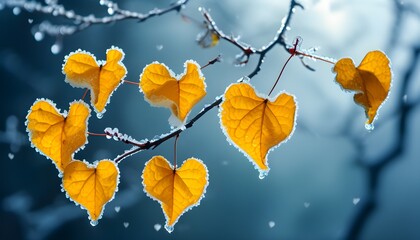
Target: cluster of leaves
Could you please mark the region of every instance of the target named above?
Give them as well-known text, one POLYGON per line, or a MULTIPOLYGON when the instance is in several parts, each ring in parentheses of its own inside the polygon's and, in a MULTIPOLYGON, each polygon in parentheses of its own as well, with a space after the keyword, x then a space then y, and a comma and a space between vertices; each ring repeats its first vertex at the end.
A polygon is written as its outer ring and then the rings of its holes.
MULTIPOLYGON (((96 161, 92 164, 86 161, 75 160, 74 154, 86 145, 88 133, 88 122, 91 112, 89 106, 82 100, 72 102, 68 112, 61 113, 50 99, 38 99, 32 106, 27 116, 27 129, 32 145, 41 153, 53 161, 62 177, 62 186, 68 197, 87 210, 92 225, 96 225, 101 217, 106 203, 112 200, 118 189, 119 178, 118 161, 107 159, 96 161)), ((296 116, 297 104, 294 96, 284 92, 273 98, 269 97, 280 77, 279 77, 268 95, 258 94, 249 82, 240 81, 227 87, 220 105, 220 123, 228 140, 244 153, 260 172, 260 178, 264 178, 269 172, 267 156, 270 151, 291 137, 296 124, 296 116)), ((204 163, 199 159, 189 158, 178 168, 175 158, 173 166, 162 156, 154 156, 146 164, 142 175, 144 190, 147 195, 161 204, 166 220, 165 228, 170 232, 182 214, 190 208, 199 204, 205 193, 208 182, 208 172, 204 163)), ((161 63, 154 62, 146 66, 140 76, 139 87, 145 98, 151 105, 170 109, 171 113, 169 120, 170 125, 179 129, 185 128, 185 124, 190 111, 206 94, 206 84, 199 65, 194 60, 185 61, 185 72, 177 77, 168 67, 161 63)), ((106 61, 97 61, 92 54, 79 50, 70 54, 64 59, 63 72, 66 77, 65 81, 74 87, 90 89, 91 104, 98 118, 102 117, 112 94, 124 80, 127 71, 122 62, 124 54, 120 48, 112 47, 106 52, 106 61)), ((390 89, 391 73, 388 57, 379 50, 368 53, 359 66, 355 67, 351 59, 345 58, 338 61, 334 67, 337 82, 345 89, 357 92, 353 100, 364 107, 367 118, 366 124, 371 125, 376 117, 378 109, 385 100, 390 89)), ((291 51, 291 58, 298 53, 296 46, 291 51)), ((128 143, 139 144, 135 140, 128 143)), ((110 131, 107 136, 114 134, 110 131)))

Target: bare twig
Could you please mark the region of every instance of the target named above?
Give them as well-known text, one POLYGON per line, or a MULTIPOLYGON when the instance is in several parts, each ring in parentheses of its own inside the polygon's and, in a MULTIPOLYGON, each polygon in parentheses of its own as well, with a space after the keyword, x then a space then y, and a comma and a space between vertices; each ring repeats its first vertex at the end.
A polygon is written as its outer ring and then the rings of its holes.
POLYGON ((290 6, 288 12, 286 16, 282 21, 280 26, 275 36, 272 41, 258 49, 240 41, 235 37, 226 35, 223 31, 220 30, 208 11, 201 9, 201 11, 206 22, 208 28, 221 39, 223 39, 235 46, 241 50, 241 54, 237 55, 238 64, 244 64, 248 63, 250 56, 255 54, 260 56, 259 57, 257 64, 255 68, 248 76, 250 79, 254 76, 260 71, 265 55, 277 44, 283 47, 287 52, 294 46, 286 44, 286 32, 290 24, 293 14, 295 11, 296 7, 304 8, 301 4, 294 0, 291 0, 290 6))
POLYGON ((115 162, 117 163, 129 156, 130 156, 134 154, 143 150, 153 149, 155 148, 164 142, 170 139, 179 135, 187 129, 192 127, 196 121, 197 121, 204 115, 209 111, 215 107, 219 106, 222 101, 222 97, 217 97, 214 102, 209 105, 207 105, 193 118, 183 127, 176 129, 176 130, 166 134, 161 137, 160 138, 144 142, 145 143, 135 143, 135 141, 128 142, 124 142, 133 145, 137 146, 114 159, 115 162))

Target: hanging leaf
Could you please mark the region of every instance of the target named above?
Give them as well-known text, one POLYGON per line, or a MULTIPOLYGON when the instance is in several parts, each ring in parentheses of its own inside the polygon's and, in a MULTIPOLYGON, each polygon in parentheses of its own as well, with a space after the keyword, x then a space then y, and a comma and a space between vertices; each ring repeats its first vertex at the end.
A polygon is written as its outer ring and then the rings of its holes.
POLYGON ((96 61, 96 58, 91 53, 80 50, 80 49, 66 57, 63 67, 63 72, 66 76, 66 82, 67 82, 74 87, 90 89, 91 95, 91 103, 97 113, 99 119, 105 111, 105 107, 109 101, 111 95, 121 83, 127 72, 126 68, 121 61, 123 60, 124 54, 122 50, 116 47, 112 47, 106 51, 106 62, 100 61, 96 61))
POLYGON ((144 190, 148 196, 160 203, 166 219, 166 223, 165 227, 168 232, 172 232, 175 225, 181 215, 193 207, 199 205, 200 201, 204 196, 206 188, 208 184, 208 174, 206 166, 199 160, 194 158, 190 158, 185 161, 181 167, 174 170, 174 168, 163 156, 155 156, 147 162, 142 175, 144 190))
POLYGON ((373 128, 373 123, 376 118, 378 110, 387 97, 389 93, 391 82, 391 75, 390 62, 387 56, 382 51, 370 51, 365 57, 357 68, 355 66, 352 60, 348 58, 340 59, 335 65, 333 70, 337 73, 336 80, 343 89, 356 92, 354 96, 354 101, 365 109, 365 113, 367 118, 366 125, 367 128, 373 128))
POLYGON ((88 163, 77 160, 70 162, 65 169, 62 181, 63 181, 62 186, 70 198, 75 202, 80 205, 88 211, 89 217, 91 224, 95 226, 100 218, 101 218, 106 204, 112 200, 116 192, 119 181, 119 172, 118 168, 114 162, 110 160, 102 160, 92 165, 88 163))
POLYGON ((33 146, 39 151, 53 161, 59 171, 62 172, 70 161, 72 160, 73 154, 84 146, 87 141, 87 123, 90 116, 90 108, 82 101, 77 101, 70 104, 70 108, 68 113, 61 114, 52 101, 42 99, 36 101, 32 106, 26 118, 27 131, 29 134, 29 138, 33 146))
POLYGON ((196 62, 189 60, 184 63, 185 71, 182 75, 177 76, 169 69, 164 64, 156 62, 147 65, 140 76, 140 87, 145 96, 145 100, 149 102, 153 106, 170 108, 172 114, 169 120, 170 125, 178 127, 184 124, 188 115, 193 107, 206 95, 206 86, 204 81, 205 79, 202 74, 199 66, 196 62))
POLYGON ((260 172, 260 178, 264 178, 268 173, 269 169, 267 161, 267 156, 270 150, 282 143, 291 136, 295 125, 296 109, 296 104, 293 96, 283 93, 272 99, 261 97, 256 94, 253 87, 247 83, 237 83, 228 87, 224 95, 224 100, 221 105, 220 111, 221 125, 224 132, 228 139, 245 154, 260 172))

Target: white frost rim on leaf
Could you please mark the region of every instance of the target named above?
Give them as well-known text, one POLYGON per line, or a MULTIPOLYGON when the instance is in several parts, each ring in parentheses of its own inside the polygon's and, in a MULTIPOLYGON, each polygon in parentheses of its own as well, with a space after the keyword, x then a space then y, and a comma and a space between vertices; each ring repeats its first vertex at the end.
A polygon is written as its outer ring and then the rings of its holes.
MULTIPOLYGON (((368 124, 369 118, 366 113, 366 111, 364 114, 367 119, 365 124, 365 128, 371 130, 373 130, 375 121, 377 120, 379 115, 379 111, 387 100, 389 99, 391 92, 393 83, 394 75, 391 66, 392 65, 389 57, 381 50, 375 50, 373 51, 369 51, 365 56, 360 62, 359 65, 369 53, 377 51, 380 52, 385 55, 385 56, 388 60, 388 66, 390 69, 390 77, 391 79, 388 93, 386 97, 383 101, 378 107, 376 114, 371 124, 368 124)), ((352 93, 354 99, 354 95, 358 93, 361 93, 361 91, 350 90, 343 88, 341 84, 337 81, 337 73, 334 69, 335 63, 334 65, 331 69, 332 73, 336 74, 334 81, 341 89, 343 91, 348 93, 352 93)), ((353 102, 362 107, 365 112, 365 108, 362 104, 356 103, 353 98, 353 102)), ((350 58, 349 58, 352 62, 353 66, 357 69, 356 65, 354 64, 354 60, 350 58)))
MULTIPOLYGON (((65 78, 65 82, 75 88, 85 88, 89 89, 90 93, 90 94, 95 95, 94 94, 90 85, 86 83, 85 85, 84 83, 78 84, 74 83, 69 79, 68 79, 66 74, 64 70, 64 66, 65 66, 68 60, 72 55, 80 53, 90 55, 96 63, 98 68, 101 64, 102 66, 106 64, 106 60, 97 60, 95 56, 91 53, 87 51, 79 49, 65 56, 64 61, 62 65, 62 73, 66 76, 65 78)), ((124 80, 127 74, 127 70, 125 66, 122 61, 124 60, 125 56, 125 55, 124 51, 120 48, 115 46, 110 46, 112 47, 106 50, 106 56, 110 50, 117 50, 121 52, 122 53, 122 57, 121 58, 118 62, 119 65, 124 68, 125 72, 124 76, 120 79, 119 83, 115 88, 110 94, 105 104, 103 112, 99 112, 95 107, 93 102, 92 101, 93 98, 91 96, 91 105, 95 112, 96 112, 97 118, 101 119, 103 115, 106 111, 106 107, 110 102, 110 100, 113 94, 123 82, 122 80, 124 80)), ((99 96, 95 96, 96 99, 99 96)))
POLYGON ((78 161, 83 163, 90 169, 95 169, 99 163, 100 162, 111 162, 115 167, 117 172, 116 187, 114 192, 111 198, 103 205, 101 213, 99 215, 97 220, 93 220, 91 216, 90 215, 89 210, 86 208, 81 204, 72 199, 64 188, 63 183, 61 185, 61 192, 65 192, 66 198, 67 198, 74 203, 75 203, 76 206, 80 206, 80 208, 87 211, 88 215, 88 219, 89 219, 92 226, 96 226, 97 225, 99 220, 102 219, 103 215, 106 205, 114 199, 116 194, 119 190, 120 176, 120 172, 117 164, 113 161, 109 159, 102 159, 104 160, 96 161, 92 164, 85 160, 81 161, 79 160, 75 160, 71 161, 74 162, 78 161))
POLYGON ((146 186, 145 182, 144 181, 144 172, 148 163, 154 159, 156 157, 160 157, 165 160, 171 169, 174 169, 174 167, 165 157, 158 155, 157 156, 153 156, 150 160, 145 163, 145 167, 142 172, 141 179, 142 177, 143 192, 150 198, 159 203, 161 207, 165 217, 165 228, 170 234, 174 229, 174 227, 181 217, 183 215, 194 207, 199 206, 202 199, 205 198, 206 191, 207 187, 209 184, 209 176, 207 167, 202 160, 192 157, 191 157, 184 161, 180 167, 181 169, 186 160, 193 160, 198 162, 201 163, 204 168, 206 172, 206 178, 207 182, 203 189, 203 192, 201 196, 196 203, 189 206, 182 212, 174 222, 173 225, 168 225, 169 221, 169 218, 163 208, 163 204, 162 202, 151 195, 145 190, 146 186))
MULTIPOLYGON (((203 79, 204 89, 205 93, 206 91, 207 86, 206 84, 204 75, 202 73, 200 65, 195 61, 191 59, 185 61, 183 65, 184 69, 184 71, 180 74, 176 74, 167 66, 163 63, 157 62, 159 61, 154 61, 144 67, 141 74, 139 78, 141 82, 141 80, 146 69, 147 68, 151 65, 157 64, 162 66, 165 67, 171 77, 178 81, 182 80, 180 79, 187 74, 187 67, 189 63, 195 65, 198 71, 199 77, 201 79, 203 79)), ((175 103, 169 100, 161 100, 158 105, 154 103, 147 98, 145 94, 144 94, 144 98, 146 102, 148 102, 151 106, 156 107, 162 107, 169 108, 171 112, 171 115, 168 120, 169 124, 173 127, 179 127, 184 126, 189 116, 190 112, 187 114, 183 122, 172 112, 171 105, 175 103)), ((140 82, 139 84, 139 89, 141 93, 144 93, 142 89, 140 82)))
MULTIPOLYGON (((51 160, 51 161, 57 169, 59 173, 59 177, 62 177, 62 173, 63 173, 55 162, 54 160, 53 160, 43 152, 34 145, 31 139, 32 139, 32 132, 28 129, 28 125, 29 121, 28 118, 29 114, 33 111, 32 108, 34 105, 40 102, 45 102, 51 105, 56 111, 56 112, 64 118, 67 118, 68 114, 68 111, 64 110, 63 114, 62 112, 61 114, 61 109, 57 108, 56 104, 51 100, 46 98, 37 98, 28 111, 28 113, 26 116, 25 127, 26 125, 26 132, 28 133, 28 137, 32 148, 34 148, 37 152, 46 157, 46 158, 51 160)), ((84 101, 80 100, 75 100, 70 103, 69 104, 69 110, 71 109, 70 108, 73 104, 78 103, 83 104, 88 110, 88 115, 85 122, 86 126, 85 136, 86 140, 84 144, 74 151, 71 156, 73 160, 74 154, 80 151, 81 150, 83 150, 88 143, 88 121, 91 115, 91 111, 89 107, 84 101)))
POLYGON ((227 142, 235 147, 240 152, 253 164, 255 169, 259 171, 259 178, 262 179, 267 176, 270 170, 268 159, 269 154, 274 150, 284 143, 288 142, 293 135, 296 128, 297 123, 298 107, 298 103, 295 96, 291 94, 284 91, 279 92, 275 97, 269 97, 256 91, 254 87, 248 82, 239 82, 237 83, 233 83, 228 86, 225 91, 223 95, 223 100, 219 107, 219 112, 218 114, 220 126, 223 132, 226 137, 227 142), (228 89, 232 86, 237 84, 247 84, 254 89, 255 94, 260 98, 267 99, 271 102, 275 101, 281 94, 286 94, 292 97, 296 107, 294 117, 292 130, 288 136, 282 141, 278 144, 274 146, 269 149, 266 155, 266 160, 267 170, 261 169, 255 161, 243 150, 234 142, 230 138, 222 122, 221 114, 223 110, 222 106, 225 101, 225 95, 228 89))

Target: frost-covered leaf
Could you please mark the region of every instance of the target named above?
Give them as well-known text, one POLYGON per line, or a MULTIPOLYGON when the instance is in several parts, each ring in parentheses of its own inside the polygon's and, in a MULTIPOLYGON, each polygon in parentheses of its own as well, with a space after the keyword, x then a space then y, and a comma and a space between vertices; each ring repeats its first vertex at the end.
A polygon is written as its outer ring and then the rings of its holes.
POLYGON ((157 200, 161 204, 166 220, 165 229, 169 232, 173 231, 174 226, 182 214, 194 206, 198 205, 204 196, 206 188, 208 184, 208 174, 206 166, 199 160, 194 158, 190 158, 185 161, 182 166, 176 169, 162 156, 155 156, 147 162, 142 175, 144 190, 150 198, 157 200))
POLYGON ((63 176, 62 183, 63 188, 71 199, 78 204, 79 204, 88 211, 89 217, 92 225, 96 225, 98 220, 101 218, 106 204, 113 199, 119 182, 119 171, 117 166, 112 160, 102 160, 93 165, 78 160, 74 160, 66 166, 63 176))
POLYGON ((90 108, 82 101, 77 101, 70 104, 70 108, 68 113, 61 114, 52 101, 48 100, 37 100, 32 106, 27 116, 27 131, 29 134, 29 138, 33 146, 42 153, 51 159, 55 164, 60 172, 64 171, 65 168, 72 159, 74 152, 75 152, 84 146, 87 141, 87 123, 90 116, 90 108))
POLYGON ((172 115, 168 122, 173 126, 181 126, 185 121, 192 108, 206 95, 206 86, 204 81, 205 79, 202 74, 199 66, 196 62, 189 60, 184 63, 185 71, 181 76, 176 76, 168 67, 161 63, 154 62, 146 66, 140 76, 140 83, 139 83, 141 90, 144 94, 146 100, 153 106, 170 108, 172 115))
POLYGON ((101 114, 105 112, 105 107, 109 101, 111 95, 121 83, 127 72, 125 67, 121 61, 124 59, 124 54, 122 50, 113 46, 112 48, 108 49, 106 53, 106 62, 100 61, 96 61, 96 59, 91 53, 80 50, 72 53, 66 57, 63 67, 63 72, 66 76, 66 82, 67 82, 74 87, 91 89, 91 103, 98 115, 98 117, 102 116, 101 114))
POLYGON ((268 173, 269 169, 267 161, 267 155, 269 151, 290 137, 295 125, 296 108, 296 104, 293 96, 283 93, 272 99, 261 97, 256 94, 253 87, 247 83, 240 83, 229 86, 224 95, 224 100, 221 105, 220 114, 222 128, 228 139, 249 157, 250 160, 260 172, 260 178, 263 178, 268 173))
POLYGON ((382 51, 370 51, 364 58, 358 67, 356 68, 353 62, 350 58, 344 58, 339 60, 335 65, 333 70, 337 73, 336 80, 345 90, 355 91, 354 101, 364 107, 367 120, 366 122, 367 126, 372 125, 377 115, 378 110, 387 97, 391 86, 391 73, 390 62, 387 56, 382 51))

